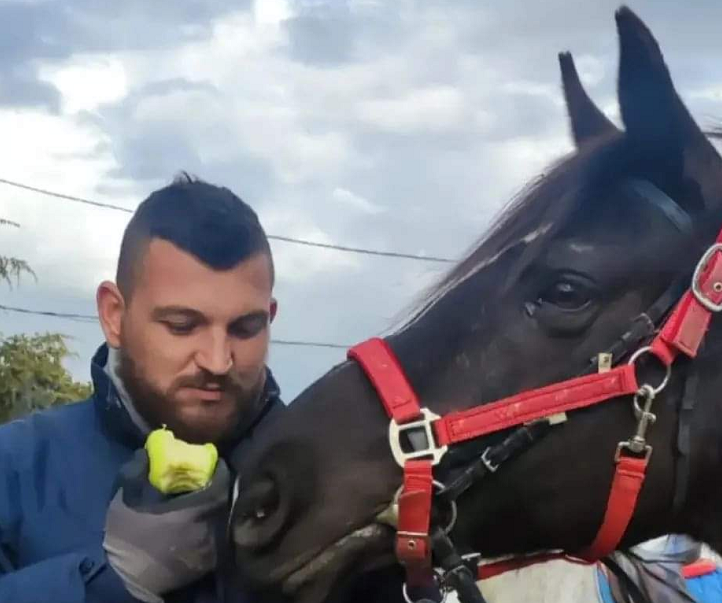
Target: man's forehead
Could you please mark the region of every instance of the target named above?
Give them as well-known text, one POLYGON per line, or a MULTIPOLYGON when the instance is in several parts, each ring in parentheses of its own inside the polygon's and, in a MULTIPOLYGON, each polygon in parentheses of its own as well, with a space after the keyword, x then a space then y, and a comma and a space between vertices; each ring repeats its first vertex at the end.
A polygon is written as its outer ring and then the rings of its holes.
POLYGON ((203 293, 218 296, 236 293, 250 295, 270 295, 272 289, 270 263, 265 254, 259 253, 241 261, 232 268, 225 270, 214 269, 170 242, 160 239, 151 240, 143 257, 137 279, 137 289, 152 293, 196 294, 203 293))
POLYGON ((146 251, 143 255, 142 263, 144 271, 149 272, 177 273, 186 272, 209 273, 209 275, 224 275, 233 273, 246 274, 250 278, 261 276, 267 273, 270 278, 270 262, 266 254, 262 252, 256 253, 228 268, 215 268, 207 264, 191 253, 164 239, 154 238, 149 243, 146 251))

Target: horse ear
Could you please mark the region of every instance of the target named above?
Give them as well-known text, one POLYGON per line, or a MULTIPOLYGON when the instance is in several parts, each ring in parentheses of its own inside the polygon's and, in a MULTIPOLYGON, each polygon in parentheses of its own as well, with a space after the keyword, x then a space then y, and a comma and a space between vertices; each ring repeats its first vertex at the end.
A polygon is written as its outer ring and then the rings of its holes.
POLYGON ((570 52, 562 52, 558 56, 561 72, 563 89, 573 138, 577 147, 592 139, 618 131, 616 127, 593 102, 584 89, 581 82, 572 56, 570 52))
POLYGON ((674 154, 683 178, 697 181, 705 205, 722 202, 720 187, 722 180, 722 159, 696 123, 674 88, 671 76, 658 44, 650 31, 637 15, 624 5, 615 14, 620 46, 620 57, 618 87, 619 104, 627 135, 655 152, 666 152, 674 154))

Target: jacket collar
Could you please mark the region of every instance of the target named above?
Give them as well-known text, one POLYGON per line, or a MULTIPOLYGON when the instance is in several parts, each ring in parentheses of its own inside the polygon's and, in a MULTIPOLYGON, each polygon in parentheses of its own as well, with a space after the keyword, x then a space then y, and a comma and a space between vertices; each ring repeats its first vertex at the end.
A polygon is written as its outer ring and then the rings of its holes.
MULTIPOLYGON (((143 446, 147 435, 147 428, 139 418, 134 409, 130 409, 108 374, 107 367, 109 352, 107 344, 103 344, 98 349, 91 360, 91 373, 94 389, 94 404, 102 426, 110 436, 134 450, 143 446)), ((231 449, 275 407, 284 406, 280 396, 280 389, 270 369, 266 366, 266 380, 257 416, 249 423, 240 427, 225 448, 231 449)))

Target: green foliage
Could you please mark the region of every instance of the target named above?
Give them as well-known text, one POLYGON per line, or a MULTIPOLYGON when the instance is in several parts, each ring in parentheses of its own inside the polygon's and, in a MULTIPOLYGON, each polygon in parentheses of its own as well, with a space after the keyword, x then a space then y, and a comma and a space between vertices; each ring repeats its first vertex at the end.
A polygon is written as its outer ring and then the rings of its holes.
MULTIPOLYGON (((13 281, 19 282, 20 278, 23 273, 31 275, 36 278, 35 274, 27 262, 18 258, 0 255, 0 280, 4 280, 8 285, 12 287, 13 281)), ((19 228, 19 224, 5 219, 0 218, 0 226, 10 226, 19 228)))
POLYGON ((89 397, 92 391, 90 384, 75 381, 61 362, 71 355, 63 335, 51 333, 30 335, 0 336, 0 423, 8 421, 33 411, 81 400, 89 397))
MULTIPOLYGON (((47 333, 31 335, 16 335, 4 338, 0 333, 0 424, 34 411, 87 398, 92 390, 90 384, 75 382, 61 362, 70 355, 65 338, 62 334, 47 333)), ((13 281, 19 282, 21 274, 25 273, 36 276, 26 261, 17 258, 0 255, 0 281, 4 281, 12 288, 13 281)), ((17 223, 0 218, 0 226, 20 227, 17 223)))

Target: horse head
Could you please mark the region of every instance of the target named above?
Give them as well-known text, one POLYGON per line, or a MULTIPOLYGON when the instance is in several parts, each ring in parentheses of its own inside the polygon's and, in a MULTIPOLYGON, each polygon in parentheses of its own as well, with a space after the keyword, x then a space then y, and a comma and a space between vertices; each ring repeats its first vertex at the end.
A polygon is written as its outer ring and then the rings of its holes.
MULTIPOLYGON (((617 345, 621 336, 682 277, 688 277, 722 225, 722 160, 691 116, 676 91, 656 40, 638 16, 624 6, 615 13, 620 48, 618 92, 623 128, 617 128, 596 108, 581 86, 570 54, 559 55, 576 150, 527 186, 475 248, 431 290, 402 327, 385 340, 423 406, 440 417, 578 376, 601 353, 617 345)), ((230 529, 238 570, 244 581, 259 591, 282 591, 299 602, 323 601, 340 581, 394 562, 394 530, 382 519, 402 482, 402 472, 389 450, 389 422, 376 390, 357 361, 347 361, 334 368, 303 392, 277 420, 258 430, 236 460, 241 480, 230 529)), ((579 551, 590 544, 602 522, 615 469, 615 451, 639 426, 628 394, 571 412, 542 439, 458 497, 458 517, 450 535, 460 547, 491 557, 545 550, 579 551)), ((722 372, 718 370, 722 321, 713 322, 697 358, 673 364, 667 385, 654 400, 656 419, 645 440, 653 452, 638 503, 620 546, 628 546, 664 533, 683 532, 722 547, 722 493, 717 472, 722 460, 722 424, 717 419, 722 372), (685 418, 689 449, 680 452, 680 418, 691 371, 694 375, 694 411, 685 418), (685 456, 684 477, 678 459, 685 456)), ((444 484, 471 458, 509 435, 506 430, 463 445, 438 466, 437 479, 444 484)), ((662 369, 651 363, 649 375, 658 384, 662 369)))

